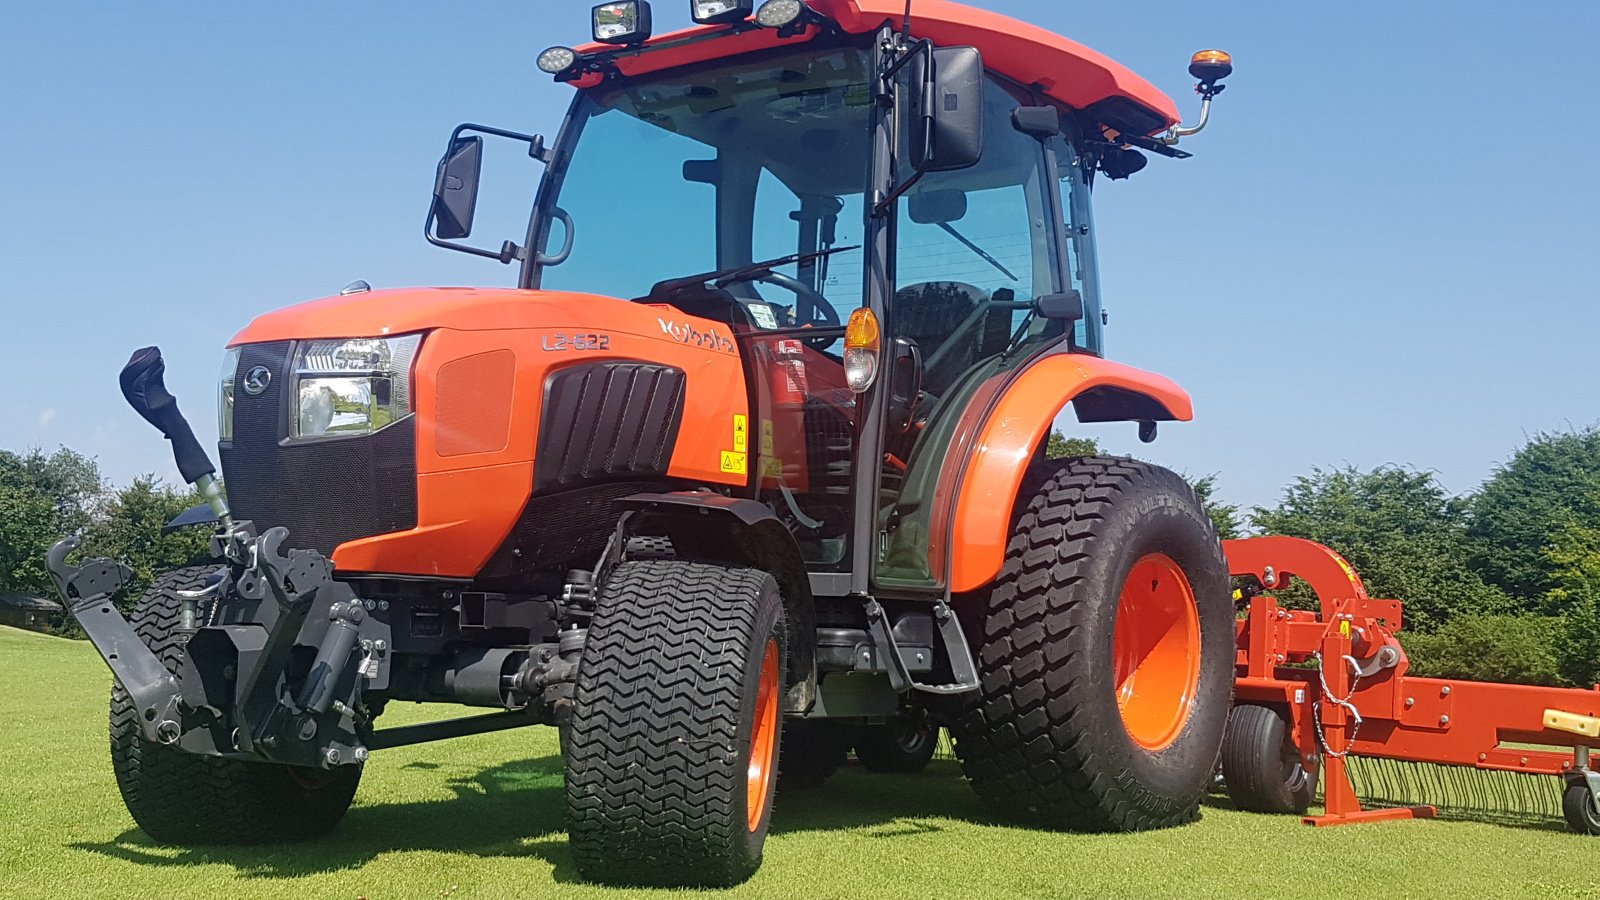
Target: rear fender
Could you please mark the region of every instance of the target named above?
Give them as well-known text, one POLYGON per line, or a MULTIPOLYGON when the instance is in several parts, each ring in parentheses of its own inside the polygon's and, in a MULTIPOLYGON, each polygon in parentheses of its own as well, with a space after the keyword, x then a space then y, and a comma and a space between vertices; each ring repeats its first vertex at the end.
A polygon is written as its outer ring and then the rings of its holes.
POLYGON ((814 602, 801 552, 791 533, 764 503, 706 492, 674 492, 636 495, 617 501, 620 508, 637 511, 624 522, 625 535, 662 535, 671 539, 675 552, 685 559, 716 560, 752 566, 773 574, 782 592, 788 626, 788 690, 785 700, 786 713, 807 713, 815 701, 817 679, 815 661, 816 619, 814 602))
POLYGON ((1192 420, 1193 412, 1191 397, 1175 383, 1162 376, 1086 354, 1059 354, 1041 357, 1003 386, 991 403, 963 464, 957 470, 957 485, 949 529, 935 529, 935 535, 949 534, 948 548, 934 548, 934 565, 947 561, 950 591, 960 593, 981 588, 999 575, 1023 478, 1057 416, 1071 402, 1080 422, 1192 420))

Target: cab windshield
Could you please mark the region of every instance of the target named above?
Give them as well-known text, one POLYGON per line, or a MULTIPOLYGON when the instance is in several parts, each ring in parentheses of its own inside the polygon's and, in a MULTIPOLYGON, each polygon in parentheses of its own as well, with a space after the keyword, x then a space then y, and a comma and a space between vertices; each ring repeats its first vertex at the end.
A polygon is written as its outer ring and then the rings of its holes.
POLYGON ((629 299, 646 296, 657 282, 803 253, 811 258, 779 268, 779 277, 729 286, 757 328, 831 324, 845 319, 862 301, 864 189, 868 176, 872 104, 868 55, 855 47, 821 52, 808 48, 731 65, 594 89, 581 98, 570 128, 578 130, 551 171, 562 174, 546 186, 543 247, 559 250, 570 236, 573 248, 564 263, 543 266, 536 285, 545 289, 582 291, 629 299), (798 281, 807 292, 773 285, 784 277, 798 281), (565 234, 564 216, 570 218, 573 235, 565 234))

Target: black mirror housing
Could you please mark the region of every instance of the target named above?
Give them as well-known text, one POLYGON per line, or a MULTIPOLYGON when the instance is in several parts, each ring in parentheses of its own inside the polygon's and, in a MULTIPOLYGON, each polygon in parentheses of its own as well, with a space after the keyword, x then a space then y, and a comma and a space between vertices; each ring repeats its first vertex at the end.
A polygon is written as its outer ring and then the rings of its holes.
POLYGON ((450 148, 440 162, 437 171, 433 205, 434 230, 438 238, 448 240, 467 238, 471 233, 482 164, 483 140, 481 136, 453 136, 450 148))
POLYGON ((968 210, 967 196, 964 192, 956 190, 938 190, 912 194, 908 199, 908 215, 913 223, 927 225, 949 224, 961 220, 968 210))
POLYGON ((974 47, 933 48, 922 65, 931 64, 931 70, 923 73, 923 97, 914 104, 926 127, 925 140, 912 146, 913 164, 921 172, 938 172, 959 170, 974 166, 982 156, 984 128, 984 67, 980 52, 974 47))
POLYGON ((1055 108, 1047 106, 1024 106, 1016 109, 1013 114, 1013 126, 1019 131, 1042 140, 1062 134, 1059 112, 1055 108))
POLYGON ((1082 294, 1073 288, 1064 292, 1037 297, 1034 301, 1035 310, 1040 317, 1050 320, 1078 321, 1084 318, 1085 313, 1082 294))

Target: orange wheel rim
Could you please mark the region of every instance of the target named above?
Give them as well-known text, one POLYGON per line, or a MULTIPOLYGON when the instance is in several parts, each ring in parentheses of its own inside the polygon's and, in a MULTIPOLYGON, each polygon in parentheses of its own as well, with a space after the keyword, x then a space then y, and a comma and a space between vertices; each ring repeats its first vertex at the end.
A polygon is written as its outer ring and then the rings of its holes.
POLYGON ((1193 589, 1181 568, 1166 554, 1150 553, 1136 561, 1127 576, 1120 595, 1113 636, 1114 681, 1118 707, 1126 731, 1136 744, 1148 750, 1162 750, 1175 742, 1190 716, 1199 680, 1201 650, 1199 620, 1193 589))
POLYGON ((765 816, 775 764, 775 753, 779 728, 779 651, 776 639, 769 639, 763 654, 750 743, 750 752, 747 769, 747 827, 750 832, 755 832, 765 816))

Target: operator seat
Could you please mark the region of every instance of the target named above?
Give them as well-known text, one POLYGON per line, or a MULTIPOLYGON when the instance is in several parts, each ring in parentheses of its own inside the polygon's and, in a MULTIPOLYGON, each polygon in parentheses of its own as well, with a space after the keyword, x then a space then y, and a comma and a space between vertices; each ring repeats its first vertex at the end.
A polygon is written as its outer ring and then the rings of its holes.
MULTIPOLYGON (((969 284, 951 281, 932 281, 905 286, 896 292, 893 319, 895 333, 916 341, 925 365, 952 340, 960 343, 948 349, 935 365, 924 369, 922 382, 924 391, 939 397, 990 349, 992 327, 990 322, 977 323, 960 334, 953 334, 975 308, 990 298, 984 290, 969 284)), ((995 299, 1011 299, 997 295, 995 299)))

